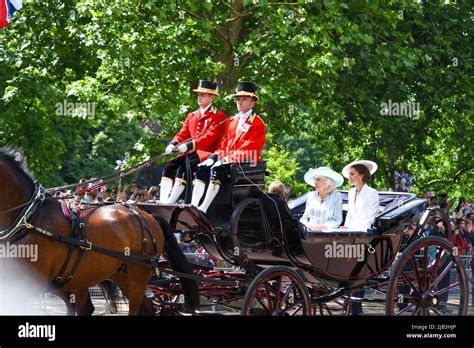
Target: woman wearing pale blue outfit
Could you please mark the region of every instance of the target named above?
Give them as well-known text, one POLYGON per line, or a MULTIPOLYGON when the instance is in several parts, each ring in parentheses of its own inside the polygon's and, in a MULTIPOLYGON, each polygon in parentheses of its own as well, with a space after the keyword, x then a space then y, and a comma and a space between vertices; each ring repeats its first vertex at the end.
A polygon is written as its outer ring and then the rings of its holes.
POLYGON ((344 180, 341 175, 327 167, 321 167, 314 169, 310 169, 304 176, 305 181, 310 185, 315 187, 315 191, 309 193, 306 204, 306 208, 303 216, 301 217, 300 222, 306 226, 309 230, 318 230, 337 229, 341 224, 343 219, 342 210, 342 197, 340 192, 334 191, 336 187, 342 185, 344 180))

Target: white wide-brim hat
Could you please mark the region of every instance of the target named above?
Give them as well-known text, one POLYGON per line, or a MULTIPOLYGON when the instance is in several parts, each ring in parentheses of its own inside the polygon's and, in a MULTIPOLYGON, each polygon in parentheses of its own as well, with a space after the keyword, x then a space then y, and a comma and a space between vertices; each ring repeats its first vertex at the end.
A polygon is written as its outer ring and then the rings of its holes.
POLYGON ((311 168, 305 173, 304 178, 305 182, 309 185, 314 187, 315 185, 315 179, 318 177, 326 177, 332 179, 334 182, 336 187, 340 186, 344 183, 344 178, 338 173, 334 171, 328 167, 321 167, 317 168, 311 168))
POLYGON ((366 167, 369 171, 371 175, 375 173, 377 170, 378 166, 375 162, 367 160, 357 160, 350 163, 343 168, 342 173, 344 177, 349 178, 349 174, 350 168, 354 166, 355 165, 362 165, 366 167))

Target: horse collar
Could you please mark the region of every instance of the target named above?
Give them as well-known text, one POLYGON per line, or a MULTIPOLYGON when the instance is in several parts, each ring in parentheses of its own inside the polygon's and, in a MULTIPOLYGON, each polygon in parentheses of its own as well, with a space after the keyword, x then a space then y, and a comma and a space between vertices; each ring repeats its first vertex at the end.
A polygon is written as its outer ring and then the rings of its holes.
POLYGON ((37 212, 40 207, 44 201, 46 197, 44 188, 36 182, 35 183, 34 190, 31 199, 28 201, 23 209, 11 225, 5 229, 0 232, 0 242, 8 241, 16 237, 20 232, 26 228, 30 228, 31 224, 28 222, 37 212))

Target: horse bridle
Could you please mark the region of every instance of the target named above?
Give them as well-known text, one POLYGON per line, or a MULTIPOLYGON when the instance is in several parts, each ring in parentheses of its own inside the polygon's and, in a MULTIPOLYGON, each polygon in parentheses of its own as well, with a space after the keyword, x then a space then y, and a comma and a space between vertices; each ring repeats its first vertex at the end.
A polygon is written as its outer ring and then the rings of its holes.
POLYGON ((13 211, 23 207, 22 211, 18 215, 10 226, 0 232, 0 242, 7 240, 12 237, 18 232, 25 228, 31 228, 31 224, 27 221, 34 216, 44 201, 46 197, 45 189, 35 181, 33 193, 30 199, 26 202, 22 204, 17 206, 0 212, 1 214, 13 211))

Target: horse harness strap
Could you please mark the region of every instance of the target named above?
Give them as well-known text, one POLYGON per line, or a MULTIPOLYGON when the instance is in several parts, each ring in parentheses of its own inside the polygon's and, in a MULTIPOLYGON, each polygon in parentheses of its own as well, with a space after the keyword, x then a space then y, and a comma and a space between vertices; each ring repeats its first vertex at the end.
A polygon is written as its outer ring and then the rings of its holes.
MULTIPOLYGON (((157 241, 153 236, 148 225, 143 220, 139 213, 136 209, 125 203, 124 205, 138 220, 140 224, 143 244, 143 251, 142 255, 134 254, 126 255, 122 252, 118 252, 108 249, 95 246, 88 240, 82 214, 79 210, 68 205, 64 202, 60 201, 63 212, 66 217, 72 224, 71 237, 64 236, 58 233, 49 231, 34 225, 31 222, 39 210, 46 198, 46 190, 35 181, 34 191, 29 201, 15 208, 25 207, 20 213, 11 225, 0 233, 0 242, 14 240, 22 237, 29 229, 38 232, 47 237, 68 245, 69 249, 64 263, 58 275, 53 281, 49 288, 59 288, 63 286, 73 278, 76 272, 80 262, 86 251, 92 251, 144 267, 150 268, 159 276, 161 272, 175 275, 180 277, 199 280, 203 280, 201 277, 158 267, 159 261, 157 241), (72 269, 68 276, 64 280, 64 274, 71 259, 74 248, 80 248, 80 252, 72 269), (148 240, 145 236, 145 231, 152 241, 155 251, 155 255, 147 256, 147 244, 148 240), (82 239, 78 238, 82 235, 82 239)), ((229 282, 212 279, 207 279, 213 283, 219 283, 223 285, 229 285, 229 282)), ((238 281, 234 285, 238 287, 238 281)))
POLYGON ((92 251, 97 252, 103 254, 132 263, 148 267, 151 267, 150 261, 153 261, 154 259, 158 259, 158 256, 147 256, 135 254, 126 255, 122 252, 118 252, 108 249, 95 246, 90 241, 86 240, 80 240, 73 238, 64 236, 58 233, 49 231, 37 226, 27 224, 27 228, 38 232, 49 238, 51 238, 60 242, 66 244, 82 249, 85 251, 92 251))
POLYGON ((153 237, 149 227, 143 220, 138 211, 127 204, 124 204, 137 219, 140 224, 143 246, 143 252, 141 255, 135 254, 126 255, 122 252, 118 252, 108 249, 95 246, 87 239, 87 235, 82 213, 78 208, 68 204, 64 201, 60 201, 63 213, 70 223, 72 224, 71 233, 69 237, 62 235, 58 233, 49 231, 25 221, 22 225, 22 228, 36 231, 47 237, 68 245, 68 252, 65 260, 58 274, 53 280, 49 290, 52 290, 60 288, 67 284, 73 278, 86 251, 92 251, 144 267, 151 268, 158 276, 160 271, 158 266, 159 258, 157 254, 159 250, 157 240, 153 237), (68 266, 71 261, 73 252, 76 248, 80 249, 79 254, 68 276, 64 275, 68 266), (155 255, 151 256, 147 256, 148 246, 148 238, 150 238, 154 247, 155 255))
POLYGON ((46 190, 35 181, 34 191, 30 199, 27 203, 23 204, 24 208, 12 224, 6 229, 0 232, 0 242, 12 240, 20 237, 29 230, 34 230, 49 238, 56 240, 69 246, 68 253, 59 273, 55 278, 49 288, 59 288, 63 286, 73 278, 76 272, 80 262, 86 251, 94 251, 102 254, 147 268, 151 268, 158 276, 160 272, 172 274, 185 277, 190 275, 178 272, 163 269, 158 267, 159 259, 158 252, 159 248, 156 240, 153 236, 149 227, 143 220, 138 211, 138 210, 125 203, 124 205, 136 217, 140 224, 143 246, 143 251, 142 255, 134 254, 126 255, 122 252, 118 252, 104 248, 95 246, 88 240, 82 214, 80 210, 70 205, 63 201, 60 201, 63 213, 72 225, 71 233, 70 237, 64 236, 58 233, 49 231, 30 223, 39 210, 46 198, 46 190), (68 276, 64 278, 64 274, 71 260, 74 248, 80 248, 79 254, 68 276), (156 254, 148 257, 148 237, 152 242, 156 254))
POLYGON ((36 214, 44 201, 46 197, 44 188, 35 181, 34 191, 29 201, 22 205, 18 206, 18 208, 24 206, 23 210, 20 213, 11 225, 4 230, 0 232, 0 242, 12 241, 21 237, 27 226, 29 220, 31 220, 36 214))
POLYGON ((143 246, 143 256, 150 260, 152 264, 152 268, 157 275, 159 275, 159 270, 158 266, 159 258, 155 256, 156 257, 149 258, 147 257, 148 251, 148 239, 145 235, 145 230, 148 236, 151 240, 154 248, 155 255, 158 253, 159 249, 156 238, 154 238, 152 234, 148 225, 144 222, 137 209, 131 207, 128 203, 124 203, 124 206, 128 208, 131 213, 136 217, 140 224, 143 246))
MULTIPOLYGON (((152 241, 155 251, 155 255, 149 256, 144 253, 140 255, 136 254, 125 255, 123 252, 118 252, 93 245, 86 237, 86 232, 85 225, 82 220, 82 214, 74 208, 68 207, 73 225, 70 237, 64 236, 58 233, 49 231, 25 221, 22 228, 36 231, 49 238, 56 240, 69 246, 68 254, 59 274, 53 281, 50 287, 49 291, 60 288, 72 279, 82 258, 86 251, 93 251, 143 267, 152 269, 158 277, 162 273, 199 281, 204 281, 218 285, 230 286, 238 289, 241 285, 239 281, 230 281, 214 279, 208 279, 201 276, 188 274, 159 267, 158 245, 156 239, 152 238, 151 232, 148 226, 143 220, 137 210, 127 204, 124 204, 140 222, 141 230, 143 238, 144 250, 147 244, 147 238, 144 237, 145 230, 152 241), (80 253, 69 275, 64 279, 63 275, 72 256, 72 250, 75 248, 80 248, 80 253), (84 239, 77 239, 80 234, 84 239)), ((63 211, 66 212, 64 203, 61 202, 63 211)))
POLYGON ((36 231, 48 237, 69 245, 83 249, 86 251, 94 251, 102 254, 147 268, 151 268, 158 276, 160 273, 174 275, 180 277, 199 281, 203 281, 218 285, 229 286, 236 288, 240 288, 241 284, 240 281, 231 281, 208 278, 203 278, 202 276, 189 274, 158 267, 159 259, 158 255, 148 256, 133 254, 127 256, 123 253, 95 246, 90 241, 79 240, 68 237, 52 232, 45 230, 39 227, 28 224, 28 228, 36 231))
MULTIPOLYGON (((83 221, 83 214, 77 207, 62 200, 60 200, 62 211, 65 216, 71 224, 71 239, 80 241, 88 245, 87 237, 85 225, 83 221)), ((71 280, 72 280, 83 257, 87 249, 86 247, 80 247, 78 256, 68 276, 66 278, 64 274, 71 260, 73 252, 75 249, 72 245, 68 244, 68 252, 65 260, 58 274, 52 282, 50 286, 56 289, 62 287, 71 280)))

